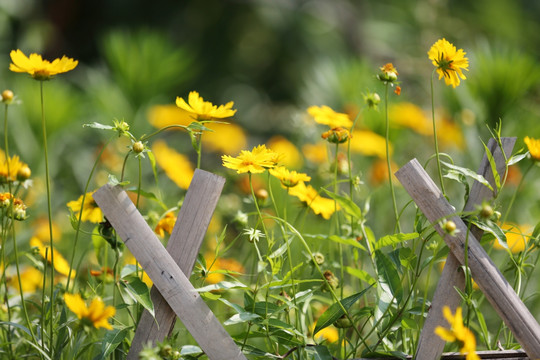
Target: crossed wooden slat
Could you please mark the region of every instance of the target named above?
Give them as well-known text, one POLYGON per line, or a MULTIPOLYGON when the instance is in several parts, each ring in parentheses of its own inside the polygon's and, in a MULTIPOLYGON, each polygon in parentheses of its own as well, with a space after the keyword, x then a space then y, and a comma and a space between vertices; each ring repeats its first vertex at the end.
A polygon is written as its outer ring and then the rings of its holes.
MULTIPOLYGON (((468 265, 472 276, 481 290, 531 359, 540 359, 540 326, 481 246, 478 241, 482 234, 480 230, 475 228, 469 233, 466 225, 415 158, 397 171, 395 175, 426 217, 430 221, 449 247, 450 251, 442 276, 437 287, 429 314, 424 326, 415 358, 421 360, 439 359, 445 343, 434 334, 435 326, 448 326, 442 315, 442 307, 447 304, 454 311, 461 301, 455 287, 464 289, 464 276, 459 267, 465 263, 465 246, 468 241, 468 265), (439 224, 442 219, 455 221, 458 230, 453 236, 446 233, 439 224)), ((476 182, 471 189, 470 198, 465 207, 465 211, 472 210, 484 200, 491 200, 495 194, 482 184, 476 182)), ((505 167, 503 154, 494 140, 487 145, 497 164, 497 172, 502 176, 505 167)), ((479 171, 495 188, 493 175, 486 154, 479 171)), ((515 138, 503 138, 502 143, 505 154, 509 154, 515 142, 515 138)))
POLYGON ((95 192, 93 197, 124 243, 137 259, 154 283, 151 293, 155 312, 155 320, 146 310, 142 315, 127 359, 137 359, 141 349, 148 342, 154 343, 161 340, 171 332, 177 315, 190 333, 210 359, 223 360, 245 359, 245 357, 189 281, 190 275, 206 231, 224 184, 223 178, 201 170, 196 170, 166 249, 163 246, 124 191, 118 186, 105 185, 95 192))

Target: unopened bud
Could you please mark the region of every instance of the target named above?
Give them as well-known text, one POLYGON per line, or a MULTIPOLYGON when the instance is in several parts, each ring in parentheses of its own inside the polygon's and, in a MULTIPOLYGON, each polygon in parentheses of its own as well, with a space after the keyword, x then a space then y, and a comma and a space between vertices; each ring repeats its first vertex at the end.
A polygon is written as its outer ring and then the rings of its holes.
POLYGON ((10 90, 4 90, 1 94, 1 101, 8 105, 12 103, 14 98, 14 93, 10 90))
POLYGON ((22 181, 24 181, 30 178, 31 174, 31 171, 29 167, 25 163, 18 171, 17 176, 17 180, 22 181))
POLYGON ((480 216, 485 219, 489 219, 490 217, 494 215, 494 211, 492 207, 488 204, 483 204, 481 209, 480 212, 480 216))
POLYGON ((136 141, 138 142, 133 143, 132 148, 134 153, 139 154, 143 152, 145 148, 144 144, 140 141, 136 141))

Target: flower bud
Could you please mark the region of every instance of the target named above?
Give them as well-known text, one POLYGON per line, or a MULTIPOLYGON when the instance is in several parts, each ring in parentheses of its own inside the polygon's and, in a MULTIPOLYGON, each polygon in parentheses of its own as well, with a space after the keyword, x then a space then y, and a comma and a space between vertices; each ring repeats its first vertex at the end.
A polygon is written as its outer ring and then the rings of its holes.
POLYGON ((134 153, 138 154, 142 153, 145 149, 145 145, 140 141, 136 141, 138 142, 133 143, 132 148, 134 153))
POLYGON ((27 164, 25 164, 18 170, 17 175, 17 180, 20 181, 24 181, 30 178, 31 174, 31 171, 27 164))
POLYGON ((319 252, 315 252, 314 254, 313 252, 313 257, 312 261, 318 265, 320 265, 324 264, 325 260, 325 258, 323 254, 319 252))
POLYGON ((454 235, 457 230, 457 227, 454 221, 450 220, 448 220, 443 224, 443 228, 445 232, 451 235, 454 235))
POLYGON ((4 103, 8 105, 12 103, 14 98, 14 93, 10 90, 4 90, 1 94, 1 101, 4 103))
POLYGON ((494 211, 492 207, 488 204, 483 204, 480 211, 480 216, 485 219, 489 219, 490 217, 494 215, 494 211))
POLYGON ((331 271, 327 270, 323 274, 326 280, 326 282, 323 286, 322 290, 337 289, 339 286, 339 280, 331 271))
POLYGON ((364 95, 364 100, 369 109, 376 109, 379 104, 381 100, 379 95, 376 93, 369 93, 366 95, 364 95))
POLYGON ((26 209, 26 204, 25 206, 21 199, 14 199, 13 208, 13 216, 15 220, 22 221, 26 219, 27 218, 26 209))
POLYGON ((338 144, 346 142, 351 136, 348 130, 344 128, 340 127, 336 127, 322 134, 322 138, 325 139, 331 143, 338 144))

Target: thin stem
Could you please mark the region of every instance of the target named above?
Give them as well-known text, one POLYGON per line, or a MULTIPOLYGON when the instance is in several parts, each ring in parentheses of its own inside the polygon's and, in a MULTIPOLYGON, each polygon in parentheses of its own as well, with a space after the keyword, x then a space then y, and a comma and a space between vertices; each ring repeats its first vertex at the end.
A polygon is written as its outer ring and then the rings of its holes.
POLYGON ((434 69, 431 76, 431 105, 432 117, 433 131, 435 151, 437 163, 438 174, 442 193, 446 198, 446 194, 443 181, 442 171, 438 146, 437 132, 435 116, 434 99, 434 84, 433 86, 434 81, 433 79, 436 69, 434 69))
POLYGON ((201 162, 202 144, 202 132, 201 132, 196 135, 197 147, 197 169, 200 169, 201 162))
POLYGON ((534 162, 531 162, 530 166, 526 169, 523 175, 520 180, 520 181, 513 194, 511 199, 505 212, 501 223, 504 224, 506 221, 508 216, 517 196, 517 195, 521 188, 524 182, 524 180, 527 175, 530 171, 534 165, 534 162))
POLYGON ((386 129, 385 133, 386 143, 386 157, 387 163, 388 177, 391 194, 393 205, 394 212, 396 223, 396 225, 398 232, 401 232, 401 228, 399 220, 399 217, 396 200, 395 193, 392 176, 391 161, 389 145, 389 133, 390 125, 389 127, 388 108, 388 97, 389 85, 387 82, 385 85, 385 119, 386 129))
POLYGON ((44 104, 43 81, 40 81, 41 109, 43 143, 45 162, 45 172, 47 196, 48 221, 49 227, 50 247, 51 251, 50 256, 51 261, 50 272, 51 276, 50 293, 50 298, 51 304, 50 309, 51 313, 50 324, 50 350, 52 356, 53 346, 53 328, 54 320, 53 322, 54 312, 53 310, 54 306, 54 262, 53 239, 52 220, 51 197, 50 180, 48 158, 47 135, 46 128, 46 124, 44 112, 44 104))

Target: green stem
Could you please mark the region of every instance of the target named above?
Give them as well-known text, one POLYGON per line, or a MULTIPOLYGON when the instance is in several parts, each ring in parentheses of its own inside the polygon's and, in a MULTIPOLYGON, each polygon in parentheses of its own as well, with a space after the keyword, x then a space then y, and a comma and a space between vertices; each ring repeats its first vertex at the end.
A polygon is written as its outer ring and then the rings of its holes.
POLYGON ((434 81, 433 79, 436 69, 434 69, 431 76, 431 107, 432 117, 433 131, 435 151, 437 163, 437 167, 439 179, 441 186, 441 191, 446 198, 446 194, 443 181, 442 171, 438 146, 437 132, 435 116, 434 99, 434 84, 433 86, 434 81))
POLYGON ((49 227, 50 247, 51 251, 50 256, 50 272, 51 276, 50 293, 50 298, 51 304, 50 309, 51 313, 50 322, 50 351, 52 357, 53 345, 53 335, 54 313, 53 309, 54 307, 54 259, 53 242, 52 219, 51 194, 50 176, 48 158, 47 136, 44 109, 44 104, 43 81, 40 81, 41 109, 43 143, 45 162, 45 175, 46 181, 47 201, 48 221, 49 227))
POLYGON ((202 146, 202 132, 198 134, 197 135, 197 169, 200 169, 201 162, 202 146))
POLYGON ((386 129, 385 133, 386 143, 386 157, 388 174, 388 178, 391 194, 392 199, 395 218, 396 221, 396 225, 398 232, 401 232, 401 225, 400 227, 399 217, 396 200, 394 187, 392 178, 391 159, 389 145, 389 134, 390 130, 388 114, 388 97, 389 85, 387 82, 385 85, 385 119, 386 129))

